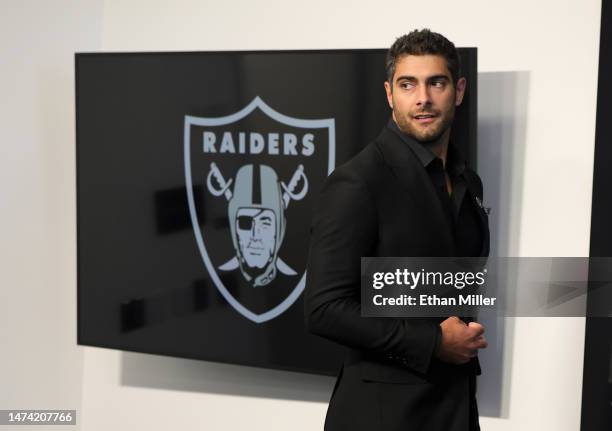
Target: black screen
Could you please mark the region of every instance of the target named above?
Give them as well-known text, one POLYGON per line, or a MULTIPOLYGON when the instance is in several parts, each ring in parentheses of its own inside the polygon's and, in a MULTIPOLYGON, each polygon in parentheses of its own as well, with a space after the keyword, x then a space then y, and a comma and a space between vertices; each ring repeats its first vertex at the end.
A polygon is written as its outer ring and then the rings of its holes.
MULTIPOLYGON (((76 54, 78 256, 78 344, 256 366, 335 375, 343 357, 342 348, 305 332, 301 292, 304 285, 310 222, 319 189, 328 174, 375 138, 390 116, 383 86, 385 50, 76 54)), ((457 112, 452 139, 473 163, 476 141, 476 49, 460 49, 468 90, 463 104, 457 112)))

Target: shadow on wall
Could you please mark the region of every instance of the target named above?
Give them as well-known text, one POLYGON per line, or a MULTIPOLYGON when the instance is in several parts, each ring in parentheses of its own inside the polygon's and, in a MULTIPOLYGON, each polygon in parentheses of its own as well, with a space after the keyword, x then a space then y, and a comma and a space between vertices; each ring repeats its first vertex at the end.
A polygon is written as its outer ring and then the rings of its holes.
POLYGON ((219 363, 128 352, 121 352, 121 385, 128 386, 175 390, 229 395, 248 396, 328 403, 335 379, 331 377, 301 373, 219 363))
MULTIPOLYGON (((490 217, 492 256, 517 256, 523 184, 523 170, 525 159, 526 118, 529 72, 496 72, 478 74, 478 171, 484 181, 484 204, 493 208, 490 217)), ((220 394, 286 399, 328 403, 335 379, 330 377, 153 355, 125 352, 122 354, 121 375, 121 385, 220 394)), ((480 416, 497 417, 508 417, 511 347, 513 343, 513 320, 495 319, 490 321, 483 320, 490 345, 480 355, 483 373, 477 382, 480 416)))
MULTIPOLYGON (((525 159, 527 106, 530 76, 529 72, 492 72, 478 74, 478 163, 477 170, 483 180, 485 205, 492 208, 489 220, 491 235, 491 256, 518 256, 521 219, 521 208, 525 159)), ((511 362, 514 330, 513 319, 491 318, 481 322, 485 327, 489 346, 479 354, 482 367, 482 374, 478 380, 478 395, 479 412, 481 416, 508 418, 509 412, 511 362)))

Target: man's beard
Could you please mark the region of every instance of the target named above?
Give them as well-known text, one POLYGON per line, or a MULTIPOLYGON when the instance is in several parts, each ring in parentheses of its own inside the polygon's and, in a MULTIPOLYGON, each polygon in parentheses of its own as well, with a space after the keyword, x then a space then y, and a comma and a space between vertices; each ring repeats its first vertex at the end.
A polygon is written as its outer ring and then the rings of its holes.
POLYGON ((406 117, 395 110, 393 110, 395 119, 399 129, 404 133, 412 137, 419 142, 425 144, 432 143, 440 139, 440 138, 451 126, 454 119, 455 110, 453 106, 447 116, 440 121, 440 112, 435 112, 427 111, 415 113, 415 115, 430 113, 437 115, 438 124, 421 129, 414 126, 406 117))

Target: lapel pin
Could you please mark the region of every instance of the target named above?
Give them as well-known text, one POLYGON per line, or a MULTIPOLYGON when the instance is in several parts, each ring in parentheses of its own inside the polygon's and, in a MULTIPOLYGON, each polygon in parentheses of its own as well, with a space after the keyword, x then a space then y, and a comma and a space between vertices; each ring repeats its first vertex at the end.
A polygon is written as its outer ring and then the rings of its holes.
POLYGON ((480 208, 488 215, 490 215, 491 211, 491 207, 486 207, 484 206, 482 201, 478 196, 474 196, 477 203, 480 208))

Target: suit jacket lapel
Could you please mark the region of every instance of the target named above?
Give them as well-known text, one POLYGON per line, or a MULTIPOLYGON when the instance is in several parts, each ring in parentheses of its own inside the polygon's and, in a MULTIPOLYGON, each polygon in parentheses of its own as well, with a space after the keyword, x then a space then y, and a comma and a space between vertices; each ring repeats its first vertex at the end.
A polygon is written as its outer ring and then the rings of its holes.
POLYGON ((471 173, 470 175, 465 175, 467 186, 467 191, 469 198, 473 200, 479 219, 483 240, 480 256, 488 256, 490 245, 490 235, 488 223, 488 218, 483 207, 482 192, 475 183, 471 173))
POLYGON ((413 201, 417 203, 420 211, 426 212, 426 218, 435 226, 439 226, 439 233, 445 249, 448 250, 448 255, 454 255, 454 249, 451 229, 444 214, 442 205, 427 172, 410 148, 396 135, 392 131, 385 127, 379 136, 376 142, 383 156, 385 162, 389 167, 401 185, 406 189, 413 201))

